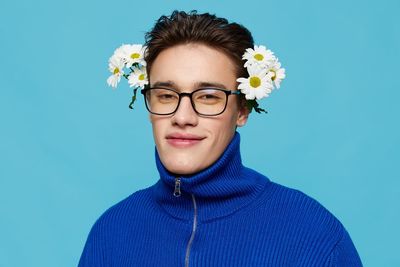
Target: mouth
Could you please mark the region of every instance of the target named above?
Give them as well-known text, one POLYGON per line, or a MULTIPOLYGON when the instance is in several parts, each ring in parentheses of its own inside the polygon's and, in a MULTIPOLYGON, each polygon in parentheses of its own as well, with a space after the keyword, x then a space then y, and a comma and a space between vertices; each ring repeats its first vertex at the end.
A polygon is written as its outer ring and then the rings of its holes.
POLYGON ((185 147, 189 147, 195 145, 199 143, 206 138, 204 137, 203 137, 191 134, 181 133, 174 133, 166 136, 167 143, 175 147, 181 148, 185 147))

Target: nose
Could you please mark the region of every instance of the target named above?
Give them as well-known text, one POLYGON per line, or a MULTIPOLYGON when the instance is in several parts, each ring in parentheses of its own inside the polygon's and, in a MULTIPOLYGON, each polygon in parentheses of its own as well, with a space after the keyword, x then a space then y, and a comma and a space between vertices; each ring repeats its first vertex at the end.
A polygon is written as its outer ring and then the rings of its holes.
POLYGON ((174 125, 181 127, 190 126, 196 126, 198 122, 198 116, 193 107, 189 96, 182 96, 179 106, 175 113, 173 115, 171 119, 171 123, 174 125))

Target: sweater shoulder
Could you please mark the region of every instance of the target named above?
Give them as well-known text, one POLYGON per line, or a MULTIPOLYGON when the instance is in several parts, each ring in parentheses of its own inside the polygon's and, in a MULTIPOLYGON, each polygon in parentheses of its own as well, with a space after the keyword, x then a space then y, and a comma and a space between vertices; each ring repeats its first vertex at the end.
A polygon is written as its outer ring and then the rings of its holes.
POLYGON ((99 227, 104 228, 117 227, 119 225, 131 220, 132 218, 136 218, 139 216, 145 216, 145 211, 155 208, 151 200, 151 191, 154 186, 151 186, 146 188, 137 190, 126 197, 117 202, 108 208, 99 216, 95 222, 93 227, 99 227))
POLYGON ((271 196, 273 200, 277 205, 281 205, 290 210, 291 211, 299 210, 301 214, 311 216, 315 215, 318 216, 326 216, 338 220, 333 214, 333 213, 326 208, 323 204, 313 197, 298 189, 293 188, 271 181, 271 187, 273 187, 273 195, 271 196))
POLYGON ((271 181, 271 195, 269 199, 269 208, 272 209, 275 214, 283 220, 288 222, 292 222, 291 227, 299 229, 306 229, 318 236, 325 236, 331 240, 334 243, 338 242, 341 238, 343 234, 344 226, 336 216, 317 200, 309 195, 300 190, 276 183, 276 182, 271 181))

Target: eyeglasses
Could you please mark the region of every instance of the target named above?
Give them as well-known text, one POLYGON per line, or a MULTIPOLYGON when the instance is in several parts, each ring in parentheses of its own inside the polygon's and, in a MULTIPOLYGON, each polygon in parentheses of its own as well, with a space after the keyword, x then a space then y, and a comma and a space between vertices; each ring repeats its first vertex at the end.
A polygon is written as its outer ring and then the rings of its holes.
POLYGON ((240 95, 240 91, 232 91, 219 88, 201 88, 189 93, 179 93, 172 89, 159 87, 152 88, 145 88, 140 91, 144 95, 146 108, 150 113, 158 115, 169 115, 175 113, 177 110, 181 101, 182 97, 187 96, 190 98, 192 107, 197 114, 207 116, 215 116, 224 112, 226 108, 229 95, 240 95))

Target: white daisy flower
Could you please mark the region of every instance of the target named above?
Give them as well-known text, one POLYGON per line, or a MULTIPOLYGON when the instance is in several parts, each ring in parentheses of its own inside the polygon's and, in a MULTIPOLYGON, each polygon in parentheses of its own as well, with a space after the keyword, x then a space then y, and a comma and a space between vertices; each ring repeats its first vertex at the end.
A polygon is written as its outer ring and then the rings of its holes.
POLYGON ((129 45, 124 44, 122 45, 116 49, 115 50, 113 56, 121 59, 126 63, 125 55, 125 51, 129 45))
POLYGON ((132 45, 125 45, 121 46, 122 54, 123 52, 125 62, 128 68, 132 66, 134 63, 138 63, 144 66, 146 66, 146 62, 144 60, 144 52, 146 47, 139 44, 134 44, 132 45))
POLYGON ((143 66, 139 67, 141 68, 134 68, 133 72, 129 75, 128 82, 131 88, 132 87, 139 87, 144 88, 144 86, 148 84, 148 80, 146 70, 147 69, 143 66))
POLYGON ((273 82, 276 88, 280 88, 280 84, 282 80, 286 77, 284 68, 281 68, 281 63, 276 59, 273 64, 269 65, 267 69, 268 72, 271 73, 271 79, 273 82))
POLYGON ((247 60, 244 65, 244 67, 247 67, 251 65, 257 64, 261 67, 265 67, 271 64, 275 59, 274 53, 272 51, 261 45, 260 46, 254 45, 254 49, 250 48, 247 48, 246 51, 243 55, 242 59, 246 59, 247 60))
POLYGON ((119 54, 114 54, 109 60, 109 70, 112 74, 107 80, 108 85, 114 88, 116 88, 118 84, 120 81, 121 77, 124 73, 123 69, 125 64, 124 63, 123 59, 121 58, 119 54))
POLYGON ((273 86, 271 78, 271 74, 266 72, 266 70, 256 65, 250 65, 248 68, 249 77, 245 78, 241 77, 237 79, 237 82, 240 82, 238 89, 244 94, 246 99, 260 99, 266 97, 272 92, 273 86))

